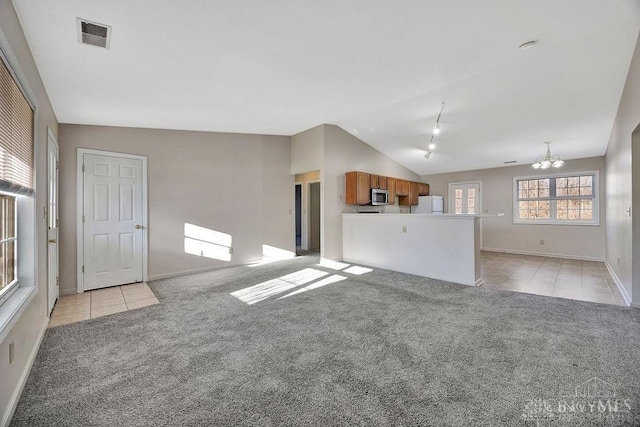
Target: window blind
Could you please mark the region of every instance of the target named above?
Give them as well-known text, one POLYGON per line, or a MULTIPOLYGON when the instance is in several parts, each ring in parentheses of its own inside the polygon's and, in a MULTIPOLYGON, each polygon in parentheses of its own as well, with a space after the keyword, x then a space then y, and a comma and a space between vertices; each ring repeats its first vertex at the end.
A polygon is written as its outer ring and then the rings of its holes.
POLYGON ((34 111, 7 66, 0 58, 0 189, 14 193, 27 194, 33 192, 34 144, 34 111))

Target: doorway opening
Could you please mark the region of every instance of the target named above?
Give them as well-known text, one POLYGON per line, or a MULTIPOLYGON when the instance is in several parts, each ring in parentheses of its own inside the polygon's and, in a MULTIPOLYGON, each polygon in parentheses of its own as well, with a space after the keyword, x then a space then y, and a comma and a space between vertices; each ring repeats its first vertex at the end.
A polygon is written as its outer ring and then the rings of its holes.
POLYGON ((296 183, 295 186, 295 239, 296 251, 302 248, 302 183, 296 183))
POLYGON ((320 182, 309 183, 309 243, 308 247, 310 251, 316 252, 320 252, 320 230, 321 226, 320 215, 320 205, 321 201, 320 188, 320 182))
POLYGON ((320 170, 316 170, 295 175, 294 198, 295 196, 295 226, 294 235, 296 247, 296 255, 306 255, 312 253, 320 252, 321 232, 321 203, 320 170))

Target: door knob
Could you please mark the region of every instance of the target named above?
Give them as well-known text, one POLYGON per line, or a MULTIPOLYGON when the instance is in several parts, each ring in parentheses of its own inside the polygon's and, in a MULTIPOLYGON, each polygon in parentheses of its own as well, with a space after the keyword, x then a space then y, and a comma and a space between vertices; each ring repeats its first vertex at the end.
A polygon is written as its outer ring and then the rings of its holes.
POLYGON ((55 239, 51 239, 47 242, 51 243, 55 243, 54 244, 58 241, 55 239))
POLYGON ((138 224, 136 224, 135 227, 135 229, 142 229, 142 225, 138 224))

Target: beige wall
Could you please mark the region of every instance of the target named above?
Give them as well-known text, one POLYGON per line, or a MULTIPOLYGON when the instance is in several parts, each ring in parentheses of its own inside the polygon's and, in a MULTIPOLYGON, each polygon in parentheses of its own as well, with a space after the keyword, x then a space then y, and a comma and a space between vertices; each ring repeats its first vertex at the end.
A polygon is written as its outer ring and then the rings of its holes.
POLYGON ((60 195, 61 285, 65 293, 76 292, 76 159, 78 147, 144 155, 148 157, 149 249, 149 279, 226 266, 227 262, 194 256, 184 252, 184 224, 189 223, 230 234, 233 248, 232 265, 261 259, 263 244, 295 252, 293 177, 290 172, 290 137, 92 126, 62 124, 60 128, 60 195))
POLYGON ((0 423, 9 415, 21 386, 30 367, 30 358, 37 350, 40 338, 47 321, 46 244, 46 234, 45 223, 42 215, 46 202, 46 157, 47 127, 50 127, 56 136, 58 131, 58 124, 29 48, 10 0, 0 0, 0 28, 17 60, 18 73, 23 75, 37 100, 37 111, 35 159, 36 169, 36 185, 35 200, 37 249, 36 254, 37 273, 36 282, 38 293, 26 308, 0 345, 0 423), (8 364, 8 344, 14 340, 15 359, 12 364, 8 364))
MULTIPOLYGON (((640 186, 640 177, 636 168, 635 177, 632 178, 632 133, 640 123, 640 42, 636 47, 609 142, 606 154, 607 184, 606 190, 607 210, 607 238, 606 242, 607 254, 607 261, 627 293, 633 300, 634 305, 640 306, 640 280, 632 280, 633 261, 632 246, 636 248, 636 257, 640 256, 640 241, 632 243, 632 221, 640 220, 637 214, 635 220, 626 212, 632 205, 632 180, 640 186)), ((636 213, 640 211, 633 209, 636 213)))
POLYGON ((295 135, 291 137, 291 174, 301 174, 322 169, 323 160, 324 138, 324 125, 320 125, 295 135))
POLYGON ((448 184, 456 182, 482 181, 482 209, 492 215, 504 213, 503 217, 485 217, 482 221, 482 238, 483 248, 553 255, 602 260, 605 256, 605 215, 604 190, 606 182, 603 157, 583 159, 568 160, 561 173, 596 170, 600 172, 600 226, 527 225, 529 224, 513 224, 513 177, 550 174, 550 172, 533 170, 529 165, 506 167, 426 176, 422 176, 422 181, 429 183, 431 195, 443 195, 445 199, 444 208, 448 212, 448 184), (545 244, 540 246, 540 240, 544 240, 545 244))
POLYGON ((342 259, 342 220, 341 213, 346 212, 356 212, 356 207, 344 204, 345 192, 345 173, 353 170, 418 181, 419 176, 339 127, 332 125, 324 125, 324 149, 323 166, 321 170, 322 182, 322 233, 321 252, 322 256, 328 259, 338 260, 342 259))

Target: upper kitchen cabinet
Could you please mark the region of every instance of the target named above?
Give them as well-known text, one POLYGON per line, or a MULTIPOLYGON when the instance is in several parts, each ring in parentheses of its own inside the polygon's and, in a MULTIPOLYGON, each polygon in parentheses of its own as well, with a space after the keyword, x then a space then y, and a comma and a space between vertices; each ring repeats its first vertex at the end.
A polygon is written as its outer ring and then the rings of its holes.
POLYGON ((395 205, 396 189, 396 179, 391 177, 387 177, 386 182, 387 180, 388 201, 389 205, 395 205))
POLYGON ((418 205, 419 187, 419 182, 413 182, 405 181, 409 186, 409 190, 407 195, 399 198, 399 205, 406 206, 414 206, 418 205))
POLYGON ((380 189, 388 189, 388 178, 384 176, 375 175, 371 174, 371 188, 380 189))
POLYGON ((406 180, 400 179, 396 179, 396 195, 399 196, 408 196, 409 192, 410 182, 406 180))
POLYGON ((429 194, 429 184, 423 183, 418 183, 418 195, 421 196, 428 196, 429 194))
POLYGON ((358 172, 348 172, 346 175, 346 182, 345 203, 349 204, 366 205, 371 202, 370 196, 371 190, 371 175, 366 173, 358 172))

